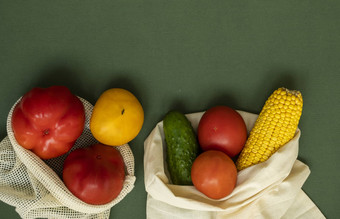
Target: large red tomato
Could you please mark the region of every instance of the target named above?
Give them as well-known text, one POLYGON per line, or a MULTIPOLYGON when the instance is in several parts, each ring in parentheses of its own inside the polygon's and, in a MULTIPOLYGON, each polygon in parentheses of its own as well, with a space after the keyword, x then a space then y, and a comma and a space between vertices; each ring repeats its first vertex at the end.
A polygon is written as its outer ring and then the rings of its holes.
POLYGON ((67 188, 77 197, 88 204, 99 205, 108 203, 117 197, 122 190, 125 177, 125 170, 123 158, 118 150, 111 146, 109 146, 98 143, 85 148, 77 149, 71 152, 65 160, 63 168, 63 180, 67 188))
POLYGON ((198 136, 199 143, 203 151, 210 150, 218 150, 222 151, 231 157, 236 156, 241 151, 245 144, 247 137, 247 129, 245 123, 243 119, 238 112, 231 108, 226 106, 216 106, 207 110, 203 115, 199 123, 197 132, 198 136))
POLYGON ((204 194, 208 197, 214 199, 220 199, 230 194, 234 189, 236 185, 237 179, 237 171, 236 167, 234 163, 229 156, 224 153, 220 151, 211 150, 201 153, 195 160, 192 166, 191 173, 192 181, 196 189, 204 194))
POLYGON ((15 138, 19 144, 25 148, 33 151, 38 156, 43 159, 48 159, 56 157, 66 153, 70 150, 76 140, 81 134, 83 132, 85 120, 85 113, 83 104, 77 96, 73 95, 67 87, 61 86, 54 86, 47 88, 34 88, 24 95, 15 107, 12 114, 12 127, 15 138))

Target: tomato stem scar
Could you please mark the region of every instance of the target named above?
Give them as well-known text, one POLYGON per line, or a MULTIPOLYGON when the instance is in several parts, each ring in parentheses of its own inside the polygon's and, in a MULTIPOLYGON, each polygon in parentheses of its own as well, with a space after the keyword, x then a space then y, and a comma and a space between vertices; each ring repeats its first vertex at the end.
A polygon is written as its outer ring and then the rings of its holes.
POLYGON ((50 129, 49 131, 49 129, 45 129, 44 131, 43 129, 43 134, 44 136, 49 134, 50 129))

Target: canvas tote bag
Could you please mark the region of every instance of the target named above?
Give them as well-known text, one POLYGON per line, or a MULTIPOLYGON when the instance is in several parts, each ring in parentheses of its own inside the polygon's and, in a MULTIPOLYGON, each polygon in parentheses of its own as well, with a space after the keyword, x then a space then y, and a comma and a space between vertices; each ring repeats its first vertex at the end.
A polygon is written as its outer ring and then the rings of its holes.
MULTIPOLYGON (((301 188, 311 172, 308 166, 297 159, 301 132, 298 128, 293 139, 281 148, 265 162, 250 167, 238 172, 237 186, 232 193, 226 197, 219 200, 210 199, 201 193, 192 186, 183 186, 171 184, 166 162, 166 146, 164 138, 163 123, 161 120, 147 138, 144 143, 144 152, 145 187, 147 194, 147 219, 190 218, 201 219, 224 218, 242 219, 249 218, 271 218, 275 219, 280 218, 295 219, 293 218, 320 219, 325 218, 323 214, 304 192, 301 188)), ((246 123, 248 134, 255 122, 258 115, 242 111, 238 111, 246 123)), ((200 119, 204 112, 186 114, 195 131, 196 131, 200 119)))

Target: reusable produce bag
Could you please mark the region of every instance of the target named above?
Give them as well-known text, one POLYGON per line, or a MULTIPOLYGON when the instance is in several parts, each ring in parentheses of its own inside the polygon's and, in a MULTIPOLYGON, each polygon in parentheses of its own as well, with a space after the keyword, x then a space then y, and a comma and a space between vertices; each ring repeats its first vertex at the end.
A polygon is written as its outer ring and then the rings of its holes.
MULTIPOLYGON (((163 129, 163 122, 161 121, 156 126, 145 141, 144 146, 145 153, 144 158, 145 187, 147 192, 147 219, 184 218, 206 219, 215 218, 234 218, 232 219, 259 218, 285 218, 290 219, 299 218, 314 219, 325 218, 321 212, 303 191, 301 187, 306 180, 310 173, 309 167, 297 159, 299 143, 299 139, 301 131, 297 130, 294 138, 275 153, 265 162, 247 168, 239 172, 236 187, 232 193, 226 197, 219 200, 214 200, 207 197, 194 188, 194 186, 183 186, 171 184, 166 162, 166 146, 163 129)), ((257 115, 241 111, 238 111, 241 115, 246 123, 248 135, 256 120, 257 115)), ((200 118, 204 112, 199 112, 186 115, 196 132, 200 118)))
MULTIPOLYGON (((67 188, 61 179, 63 166, 63 162, 68 154, 55 158, 44 161, 30 151, 23 148, 16 141, 11 126, 11 117, 14 105, 9 113, 7 121, 7 130, 8 136, 0 142, 0 200, 10 205, 14 206, 19 215, 24 219, 39 218, 54 218, 77 219, 83 218, 90 219, 102 219, 109 218, 111 208, 120 201, 133 189, 135 180, 134 171, 134 156, 128 144, 116 148, 119 150, 124 160, 126 171, 126 176, 122 190, 118 197, 109 203, 102 205, 91 205, 84 202, 73 195, 67 188)), ((89 128, 89 122, 93 107, 90 103, 85 100, 80 98, 84 105, 86 118, 84 131, 75 144, 72 150, 82 147, 86 147, 97 142, 92 135, 89 128)))

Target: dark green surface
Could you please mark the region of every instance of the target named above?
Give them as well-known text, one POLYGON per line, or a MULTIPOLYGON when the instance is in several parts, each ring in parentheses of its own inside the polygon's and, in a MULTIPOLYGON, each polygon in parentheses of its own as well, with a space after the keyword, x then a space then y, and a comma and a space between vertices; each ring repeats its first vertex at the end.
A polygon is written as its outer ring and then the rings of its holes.
MULTIPOLYGON (((304 98, 304 108, 300 124, 301 134, 299 158, 311 168, 311 174, 302 188, 328 218, 339 218, 340 190, 339 156, 340 152, 339 142, 340 76, 340 1, 173 1, 38 1, 13 1, 0 1, 0 92, 1 96, 0 117, 0 138, 6 137, 6 118, 12 104, 24 93, 33 87, 60 84, 68 86, 74 93, 94 103, 103 91, 112 87, 122 87, 130 90, 139 98, 145 110, 145 123, 141 132, 130 144, 135 156, 137 180, 133 191, 111 211, 111 218, 145 218, 146 196, 143 177, 143 142, 155 125, 171 109, 176 108, 186 113, 200 111, 217 104, 223 104, 246 111, 258 113, 268 95, 279 86, 300 90, 304 98)), ((0 211, 2 218, 18 218, 14 208, 1 202, 0 211)))

